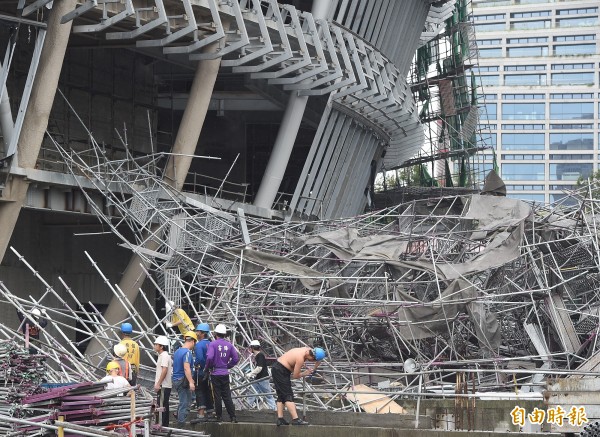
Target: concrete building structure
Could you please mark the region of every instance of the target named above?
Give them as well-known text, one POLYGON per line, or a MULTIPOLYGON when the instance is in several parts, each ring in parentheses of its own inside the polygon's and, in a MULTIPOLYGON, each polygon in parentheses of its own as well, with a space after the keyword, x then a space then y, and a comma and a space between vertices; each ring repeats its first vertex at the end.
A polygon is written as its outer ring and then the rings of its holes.
MULTIPOLYGON (((0 279, 34 297, 44 292, 40 285, 22 282, 10 245, 37 263, 47 277, 72 276, 71 282, 103 310, 109 303, 102 295, 103 284, 80 254, 87 249, 106 262, 104 268, 133 301, 144 278, 139 259, 117 245, 98 221, 56 152, 55 142, 90 163, 95 159, 88 146, 96 141, 108 156, 141 159, 150 154, 163 153, 160 172, 173 188, 201 196, 224 208, 243 208, 247 214, 268 218, 330 218, 357 215, 370 203, 374 174, 383 168, 395 168, 422 148, 424 133, 412 92, 406 80, 416 49, 440 34, 454 10, 456 1, 408 0, 299 0, 278 2, 271 0, 169 0, 109 2, 65 0, 14 0, 0 4, 0 47, 4 48, 1 73, 0 126, 2 133, 0 184, 0 279)), ((125 315, 109 305, 106 318, 116 323, 125 315)), ((112 207, 99 192, 96 201, 109 215, 112 207)))
POLYGON ((574 0, 570 1, 530 0, 482 0, 473 2, 473 16, 479 51, 479 66, 477 71, 483 85, 485 104, 482 104, 481 121, 490 132, 484 139, 495 146, 497 159, 509 196, 539 202, 554 202, 565 198, 564 190, 571 190, 580 178, 586 179, 599 168, 599 115, 600 31, 599 6, 597 1, 574 0))

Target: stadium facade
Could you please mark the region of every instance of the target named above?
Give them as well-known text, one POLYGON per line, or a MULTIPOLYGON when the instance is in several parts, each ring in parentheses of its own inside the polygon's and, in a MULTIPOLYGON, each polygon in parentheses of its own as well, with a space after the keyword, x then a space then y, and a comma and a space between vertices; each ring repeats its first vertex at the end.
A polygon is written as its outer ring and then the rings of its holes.
MULTIPOLYGON (((331 218, 360 214, 371 201, 375 173, 397 167, 420 151, 425 141, 422 106, 426 96, 418 104, 407 80, 416 51, 446 34, 448 22, 458 30, 456 13, 465 19, 466 1, 388 0, 302 0, 277 3, 273 0, 127 0, 120 2, 92 0, 3 1, 0 7, 0 43, 3 47, 0 114, 2 136, 0 186, 0 274, 3 282, 34 298, 44 292, 44 286, 26 277, 12 246, 59 286, 59 277, 66 276, 79 292, 106 311, 107 320, 122 320, 122 311, 103 299, 103 281, 82 254, 88 250, 125 292, 137 292, 143 281, 143 256, 130 254, 98 221, 80 187, 89 184, 85 174, 70 175, 57 150, 56 144, 89 163, 98 158, 90 145, 101 145, 102 153, 111 159, 143 160, 146 155, 164 154, 156 169, 171 186, 206 204, 268 219, 331 218)), ((99 191, 93 202, 110 216, 113 207, 99 191)), ((468 137, 473 135, 476 121, 471 110, 468 137)), ((455 113, 454 131, 461 134, 460 116, 455 113)), ((457 37, 456 51, 469 42, 457 37)), ((447 70, 444 62, 444 76, 455 74, 460 68, 447 70)), ((424 82, 416 86, 420 92, 433 85, 424 82)), ((445 88, 452 94, 452 77, 445 88)))

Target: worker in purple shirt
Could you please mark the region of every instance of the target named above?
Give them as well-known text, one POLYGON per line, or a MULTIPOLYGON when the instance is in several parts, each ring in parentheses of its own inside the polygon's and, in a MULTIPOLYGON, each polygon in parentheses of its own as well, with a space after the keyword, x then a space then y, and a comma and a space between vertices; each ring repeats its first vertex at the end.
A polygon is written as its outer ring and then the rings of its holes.
POLYGON ((216 414, 216 418, 219 423, 222 419, 222 401, 224 402, 231 421, 236 424, 235 408, 231 396, 229 376, 229 369, 235 366, 239 360, 239 353, 229 341, 225 339, 227 330, 226 325, 220 324, 215 327, 214 334, 215 340, 209 344, 207 354, 205 372, 209 371, 214 393, 214 405, 216 414))

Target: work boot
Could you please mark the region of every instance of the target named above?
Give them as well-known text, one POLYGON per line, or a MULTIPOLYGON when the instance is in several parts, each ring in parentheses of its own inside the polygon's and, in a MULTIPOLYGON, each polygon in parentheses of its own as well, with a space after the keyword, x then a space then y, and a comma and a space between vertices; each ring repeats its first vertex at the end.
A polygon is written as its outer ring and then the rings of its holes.
POLYGON ((291 423, 293 425, 309 425, 309 423, 299 418, 295 419, 293 419, 291 423))
POLYGON ((286 425, 290 425, 290 423, 286 420, 283 418, 278 418, 277 421, 277 426, 286 425))
POLYGON ((198 416, 197 418, 190 421, 191 424, 203 423, 207 421, 207 420, 205 416, 198 416))
POLYGON ((233 416, 232 418, 231 416, 231 423, 238 423, 238 421, 236 417, 237 416, 233 416))

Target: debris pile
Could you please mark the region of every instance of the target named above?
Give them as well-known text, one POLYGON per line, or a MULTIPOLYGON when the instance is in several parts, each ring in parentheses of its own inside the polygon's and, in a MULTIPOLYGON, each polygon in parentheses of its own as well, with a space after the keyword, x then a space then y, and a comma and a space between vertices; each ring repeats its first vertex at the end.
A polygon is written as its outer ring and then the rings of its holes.
MULTIPOLYGON (((143 162, 132 160, 108 161, 97 147, 93 165, 76 154, 62 154, 85 192, 101 192, 113 207, 111 216, 90 197, 90 205, 127 247, 149 264, 146 273, 155 290, 123 290, 107 284, 107 288, 125 306, 145 355, 146 365, 155 362, 151 346, 156 335, 179 335, 165 324, 173 316, 156 307, 154 295, 186 311, 193 322, 226 323, 232 330, 232 339, 241 350, 257 338, 268 356, 275 357, 288 348, 304 344, 323 347, 328 353, 327 365, 319 367, 320 375, 297 385, 310 408, 359 410, 358 402, 348 395, 348 388, 384 377, 391 381, 387 394, 406 397, 448 395, 447 383, 455 384, 457 373, 472 372, 474 391, 483 392, 541 391, 546 376, 588 376, 600 362, 597 339, 600 302, 598 294, 600 282, 596 186, 569 193, 576 206, 561 204, 544 206, 493 195, 454 196, 412 202, 350 218, 324 221, 296 221, 292 216, 276 221, 247 216, 241 209, 230 212, 218 200, 180 192, 163 181, 159 163, 163 155, 146 156, 143 162), (127 224, 134 238, 126 239, 120 229, 127 224)), ((99 312, 86 312, 75 291, 63 283, 69 298, 60 298, 64 308, 47 308, 55 322, 75 316, 85 331, 106 345, 118 338, 117 326, 107 322, 99 312)), ((244 406, 248 383, 241 368, 248 364, 247 358, 234 373, 234 393, 244 406)), ((26 302, 4 289, 4 299, 29 308, 44 302, 26 302)), ((91 254, 86 254, 101 276, 105 277, 91 254)), ((62 296, 48 285, 48 295, 62 296)))

